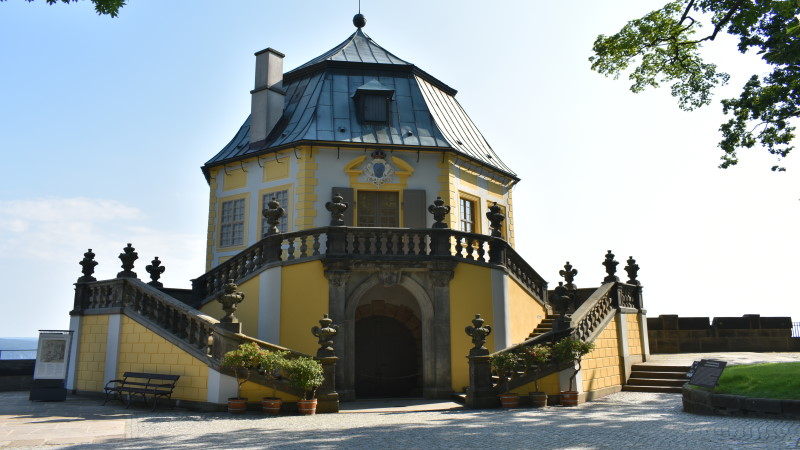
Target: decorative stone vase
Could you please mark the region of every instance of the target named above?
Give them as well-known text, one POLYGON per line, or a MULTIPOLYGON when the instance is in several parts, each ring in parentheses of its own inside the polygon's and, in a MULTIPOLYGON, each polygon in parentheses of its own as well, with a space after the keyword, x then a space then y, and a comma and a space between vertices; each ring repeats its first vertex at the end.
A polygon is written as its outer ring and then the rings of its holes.
POLYGON ((231 414, 244 414, 247 410, 248 402, 248 398, 242 398, 236 397, 234 398, 228 398, 228 412, 231 414))
POLYGON ((277 415, 280 413, 280 409, 282 404, 282 400, 280 398, 264 397, 261 402, 262 410, 265 413, 273 415, 277 415))
POLYGON ((499 395, 501 402, 501 406, 504 408, 519 408, 520 395, 516 393, 506 393, 499 395))
POLYGON ((578 397, 579 393, 576 391, 561 391, 560 395, 560 399, 561 405, 569 407, 578 405, 578 397))
POLYGON ((538 408, 547 406, 547 401, 548 397, 545 392, 530 392, 529 395, 531 402, 532 407, 538 408))
POLYGON ((314 415, 316 411, 317 405, 317 400, 318 399, 314 398, 309 400, 298 400, 297 404, 298 412, 302 415, 314 415))

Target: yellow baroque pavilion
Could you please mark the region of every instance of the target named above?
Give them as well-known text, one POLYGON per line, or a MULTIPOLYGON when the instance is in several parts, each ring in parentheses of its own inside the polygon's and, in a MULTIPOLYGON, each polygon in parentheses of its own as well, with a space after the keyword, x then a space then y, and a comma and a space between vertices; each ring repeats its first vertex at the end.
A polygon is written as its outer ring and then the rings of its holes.
MULTIPOLYGON (((577 290, 566 267, 567 284, 555 295, 543 278, 514 250, 513 186, 520 180, 491 147, 455 98, 457 91, 410 62, 393 55, 366 35, 356 20, 357 30, 338 46, 285 73, 283 55, 270 47, 257 53, 250 114, 231 141, 201 167, 210 189, 205 273, 192 280, 192 289, 164 288, 158 281, 158 263, 146 267, 153 280, 145 284, 132 270, 135 251, 130 245, 120 256, 128 267, 113 280, 96 281, 91 275, 93 254, 86 252, 83 277, 78 280, 70 327, 74 332, 67 389, 94 394, 127 371, 181 375, 172 399, 181 404, 215 408, 236 394, 236 381, 220 364, 222 354, 244 342, 255 342, 267 349, 291 349, 292 354, 320 355, 318 342, 308 329, 327 313, 338 327, 334 359, 326 355, 328 386, 319 393, 323 411, 338 411, 338 402, 371 397, 449 398, 476 389, 467 357, 478 345, 464 331, 479 313, 492 330, 485 339, 486 353, 505 352, 570 336, 596 345, 584 359, 576 384, 583 401, 620 390, 634 364, 648 358, 646 322, 634 260, 629 260, 627 284, 616 278, 614 254, 605 255, 609 275, 601 287, 577 290), (219 321, 225 315, 217 299, 230 279, 245 297, 234 314, 241 320, 241 330, 219 321), (559 308, 565 313, 560 322, 556 318, 559 308)), ((539 379, 539 387, 555 398, 568 387, 571 369, 556 365, 539 379)), ((255 401, 269 390, 258 376, 244 386, 244 395, 255 401)), ((531 376, 522 376, 504 389, 533 391, 531 376)), ((281 384, 279 395, 289 404, 297 400, 297 393, 281 384)), ((491 385, 492 396, 505 388, 491 385)))

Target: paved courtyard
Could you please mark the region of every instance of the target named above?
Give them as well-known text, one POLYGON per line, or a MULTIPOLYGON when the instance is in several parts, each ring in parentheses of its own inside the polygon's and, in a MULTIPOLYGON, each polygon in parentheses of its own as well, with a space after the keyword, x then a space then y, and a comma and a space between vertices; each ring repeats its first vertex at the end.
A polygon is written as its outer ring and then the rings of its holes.
POLYGON ((72 396, 62 403, 29 402, 25 392, 0 393, 0 447, 21 448, 108 448, 119 449, 164 448, 390 448, 560 448, 583 449, 606 448, 800 448, 800 421, 689 415, 681 410, 680 395, 621 392, 575 408, 553 407, 542 409, 494 410, 467 410, 452 402, 394 401, 369 401, 344 404, 346 412, 308 417, 292 416, 266 417, 256 412, 234 417, 225 413, 201 413, 182 411, 155 411, 134 408, 127 410, 119 404, 102 405, 98 399, 72 396))

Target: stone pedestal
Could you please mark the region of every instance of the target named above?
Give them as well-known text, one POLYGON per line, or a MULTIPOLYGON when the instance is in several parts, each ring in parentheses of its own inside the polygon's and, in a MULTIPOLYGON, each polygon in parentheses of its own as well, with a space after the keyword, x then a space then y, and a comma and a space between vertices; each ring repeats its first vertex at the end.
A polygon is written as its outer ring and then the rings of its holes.
POLYGON ((339 412, 339 396, 335 389, 335 374, 337 357, 319 357, 315 359, 321 363, 323 367, 323 371, 325 380, 317 391, 317 397, 318 401, 317 410, 318 413, 332 413, 339 412))
POLYGON ((228 331, 239 334, 241 333, 241 329, 242 325, 240 322, 232 323, 234 322, 220 322, 218 325, 225 330, 228 331))
POLYGON ((470 385, 468 389, 465 404, 468 408, 493 408, 499 406, 499 399, 492 388, 491 379, 491 369, 489 361, 489 355, 483 356, 468 356, 469 364, 470 385))

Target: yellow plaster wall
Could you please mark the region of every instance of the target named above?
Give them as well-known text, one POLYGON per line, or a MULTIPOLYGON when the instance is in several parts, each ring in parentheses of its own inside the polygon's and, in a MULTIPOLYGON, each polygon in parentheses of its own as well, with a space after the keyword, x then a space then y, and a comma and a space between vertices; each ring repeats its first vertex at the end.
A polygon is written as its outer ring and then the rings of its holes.
POLYGON ((324 275, 323 267, 321 261, 312 261, 304 263, 289 265, 282 267, 280 326, 280 345, 304 353, 312 355, 316 353, 318 346, 316 338, 311 334, 310 330, 328 311, 329 299, 328 282, 324 275))
MULTIPOLYGON (((237 290, 246 294, 243 302, 239 303, 234 314, 242 324, 242 333, 249 336, 258 337, 258 322, 260 302, 259 297, 259 280, 260 276, 256 276, 239 285, 237 290)), ((216 301, 211 301, 202 306, 200 310, 202 313, 217 319, 221 319, 225 314, 220 303, 216 301)))
POLYGON ((583 392, 598 390, 608 387, 622 384, 620 351, 617 331, 616 320, 612 320, 600 334, 595 341, 595 349, 584 357, 582 361, 583 381, 583 392))
POLYGON ((263 182, 270 182, 289 177, 290 173, 290 158, 288 158, 282 154, 270 156, 273 158, 262 162, 263 166, 263 182))
POLYGON ((122 374, 127 371, 180 375, 173 394, 172 399, 179 399, 206 402, 208 398, 208 366, 173 344, 164 339, 128 317, 123 316, 121 325, 120 350, 118 369, 118 375, 121 379, 122 374))
POLYGON ((506 225, 508 232, 506 240, 513 248, 515 245, 515 240, 513 208, 512 193, 511 189, 509 189, 507 195, 508 203, 508 207, 506 213, 506 225))
POLYGON ((298 169, 297 176, 297 190, 295 208, 297 220, 296 224, 297 230, 302 230, 314 227, 313 221, 317 214, 314 203, 317 200, 316 187, 318 183, 316 176, 317 164, 313 159, 314 155, 311 148, 301 148, 299 152, 301 156, 297 160, 298 169))
MULTIPOLYGON (((491 269, 479 266, 463 263, 456 265, 454 277, 450 283, 450 304, 451 362, 452 384, 454 391, 461 392, 464 387, 469 385, 468 363, 466 357, 472 347, 471 339, 464 331, 465 327, 472 324, 472 320, 476 314, 481 314, 487 325, 493 326, 491 282, 491 269)), ((494 348, 494 336, 489 334, 486 345, 490 350, 494 348)))
POLYGON ((639 321, 639 314, 626 314, 624 315, 627 327, 629 352, 630 355, 643 355, 642 346, 642 338, 639 321))
POLYGON ((446 217, 449 222, 450 228, 456 229, 457 211, 458 205, 455 178, 456 180, 455 168, 452 161, 452 156, 448 155, 444 160, 439 163, 440 173, 438 180, 440 184, 440 189, 438 196, 444 200, 445 204, 451 206, 451 212, 446 217))
POLYGON ((223 191, 244 188, 247 184, 247 172, 240 168, 235 169, 227 168, 227 170, 223 171, 223 191))
POLYGON ((83 391, 102 392, 105 384, 104 379, 109 315, 91 315, 82 317, 76 379, 76 390, 83 391))
MULTIPOLYGON (((556 372, 540 379, 538 382, 539 391, 547 393, 549 395, 560 395, 559 374, 556 372)), ((535 392, 536 388, 535 383, 531 382, 515 389, 513 391, 521 395, 525 395, 531 392, 535 392)))
POLYGON ((252 402, 259 401, 265 397, 276 397, 288 402, 296 402, 300 398, 294 395, 276 390, 275 392, 270 388, 250 382, 246 382, 241 389, 241 396, 246 398, 252 402))
POLYGON ((513 278, 509 278, 509 302, 511 343, 519 343, 527 339, 530 334, 546 316, 546 310, 517 283, 513 278))

